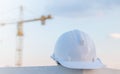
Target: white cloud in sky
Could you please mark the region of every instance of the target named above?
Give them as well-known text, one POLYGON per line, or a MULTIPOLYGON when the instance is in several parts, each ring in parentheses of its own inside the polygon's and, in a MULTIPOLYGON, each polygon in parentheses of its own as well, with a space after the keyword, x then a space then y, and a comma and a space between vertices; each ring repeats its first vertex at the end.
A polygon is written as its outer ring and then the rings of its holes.
POLYGON ((120 39, 120 33, 111 33, 110 36, 111 37, 115 39, 120 39))
POLYGON ((106 11, 106 10, 110 10, 120 6, 120 0, 54 0, 56 1, 50 0, 50 2, 48 2, 48 6, 47 7, 49 12, 50 12, 56 15, 63 16, 76 16, 74 17, 79 16, 93 16, 93 15, 97 16, 101 16, 101 14, 104 15, 106 11))

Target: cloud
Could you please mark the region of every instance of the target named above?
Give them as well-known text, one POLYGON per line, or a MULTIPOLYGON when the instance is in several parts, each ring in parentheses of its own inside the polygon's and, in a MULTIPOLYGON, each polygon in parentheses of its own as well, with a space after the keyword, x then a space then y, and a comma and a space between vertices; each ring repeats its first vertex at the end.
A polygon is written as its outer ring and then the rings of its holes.
POLYGON ((101 14, 101 11, 103 16, 105 10, 109 10, 116 7, 116 6, 120 6, 120 0, 53 0, 55 1, 51 0, 49 1, 51 2, 48 2, 47 10, 51 13, 56 14, 54 15, 65 16, 76 16, 74 17, 79 16, 88 16, 91 15, 89 16, 94 15, 100 16, 98 15, 101 14))
POLYGON ((109 35, 111 36, 110 37, 114 38, 115 39, 120 39, 120 33, 113 33, 109 35))

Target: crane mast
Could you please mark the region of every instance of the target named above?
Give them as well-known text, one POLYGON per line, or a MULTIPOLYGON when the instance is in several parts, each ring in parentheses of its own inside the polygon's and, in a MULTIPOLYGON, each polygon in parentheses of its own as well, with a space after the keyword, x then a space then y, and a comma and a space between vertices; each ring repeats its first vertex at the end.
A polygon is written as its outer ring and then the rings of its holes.
POLYGON ((17 24, 17 43, 16 56, 16 66, 22 66, 22 61, 23 47, 23 6, 21 6, 20 9, 20 20, 17 24))

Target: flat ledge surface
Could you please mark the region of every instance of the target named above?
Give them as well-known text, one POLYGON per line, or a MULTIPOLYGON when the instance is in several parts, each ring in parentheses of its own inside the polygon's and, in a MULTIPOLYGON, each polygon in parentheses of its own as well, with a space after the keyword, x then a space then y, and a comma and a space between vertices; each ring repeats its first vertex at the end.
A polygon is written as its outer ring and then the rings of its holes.
POLYGON ((113 69, 107 68, 98 69, 94 70, 88 70, 76 69, 78 70, 74 69, 70 69, 60 66, 34 66, 30 67, 10 67, 0 68, 0 74, 120 74, 120 70, 113 69))

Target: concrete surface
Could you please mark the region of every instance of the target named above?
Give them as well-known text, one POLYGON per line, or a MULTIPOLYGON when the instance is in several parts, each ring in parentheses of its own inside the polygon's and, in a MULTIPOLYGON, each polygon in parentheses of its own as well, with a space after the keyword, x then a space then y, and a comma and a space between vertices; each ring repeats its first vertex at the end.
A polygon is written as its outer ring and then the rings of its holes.
POLYGON ((78 70, 70 69, 60 66, 36 66, 32 67, 12 67, 0 68, 0 74, 120 74, 120 70, 118 70, 106 68, 94 70, 78 70))

